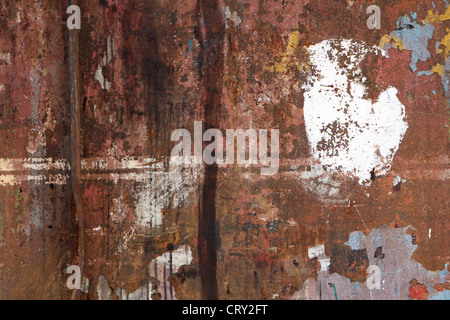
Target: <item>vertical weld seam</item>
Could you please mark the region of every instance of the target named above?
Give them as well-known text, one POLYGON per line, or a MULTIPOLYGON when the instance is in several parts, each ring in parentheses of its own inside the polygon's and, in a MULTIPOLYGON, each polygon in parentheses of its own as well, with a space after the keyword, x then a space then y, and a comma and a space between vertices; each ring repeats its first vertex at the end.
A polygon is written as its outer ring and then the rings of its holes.
MULTIPOLYGON (((68 30, 69 34, 69 67, 70 89, 70 116, 71 138, 71 184, 76 213, 76 217, 78 224, 78 262, 80 269, 81 277, 84 278, 85 260, 85 248, 84 225, 84 219, 83 208, 80 191, 81 159, 80 145, 81 141, 80 136, 80 122, 81 118, 80 109, 80 79, 79 56, 79 37, 77 29, 68 30)), ((80 293, 81 289, 74 289, 71 299, 76 300, 80 299, 80 293)), ((77 5, 77 0, 68 0, 68 5, 77 5)))

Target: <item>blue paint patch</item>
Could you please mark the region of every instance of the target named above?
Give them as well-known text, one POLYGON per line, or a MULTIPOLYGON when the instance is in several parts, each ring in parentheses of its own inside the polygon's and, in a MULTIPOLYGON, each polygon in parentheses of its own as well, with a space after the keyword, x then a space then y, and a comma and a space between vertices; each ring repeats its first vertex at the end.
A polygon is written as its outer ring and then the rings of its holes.
POLYGON ((450 290, 444 290, 444 291, 433 294, 429 296, 429 300, 450 300, 450 290))
POLYGON ((424 75, 429 76, 433 75, 432 74, 431 71, 419 71, 418 74, 420 76, 424 75))
POLYGON ((192 41, 190 38, 188 41, 188 47, 187 58, 189 58, 191 50, 192 45, 192 41))
POLYGON ((431 24, 426 24, 422 26, 418 24, 415 20, 417 17, 417 13, 410 13, 413 20, 407 15, 399 18, 397 22, 397 26, 398 30, 391 32, 390 36, 396 36, 400 38, 404 44, 406 49, 412 51, 412 56, 410 66, 413 71, 417 71, 416 65, 418 61, 426 61, 431 55, 427 48, 428 44, 428 40, 432 38, 434 32, 434 28, 431 24))
POLYGON ((338 300, 336 289, 336 287, 334 283, 332 285, 334 292, 335 300, 338 300))
POLYGON ((449 97, 449 80, 447 77, 447 75, 450 71, 450 58, 449 56, 446 60, 445 67, 445 72, 441 79, 444 87, 445 88, 446 96, 449 97))
POLYGON ((359 250, 364 249, 364 245, 363 241, 365 238, 365 234, 359 231, 358 231, 356 232, 351 232, 349 236, 349 241, 345 243, 345 245, 350 246, 352 250, 359 250))

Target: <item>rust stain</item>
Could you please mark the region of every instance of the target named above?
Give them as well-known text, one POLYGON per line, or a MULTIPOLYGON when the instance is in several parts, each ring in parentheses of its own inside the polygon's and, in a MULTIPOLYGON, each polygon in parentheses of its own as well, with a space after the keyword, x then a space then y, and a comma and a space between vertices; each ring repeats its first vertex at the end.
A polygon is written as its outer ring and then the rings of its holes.
MULTIPOLYGON (((450 252, 449 229, 450 132, 448 70, 450 21, 446 1, 378 1, 382 16, 381 29, 367 29, 366 1, 264 1, 260 0, 182 1, 103 0, 78 3, 82 13, 82 28, 77 32, 66 29, 66 8, 72 1, 4 1, 0 5, 0 198, 0 299, 70 299, 73 293, 66 286, 68 265, 81 266, 84 286, 72 298, 89 299, 433 299, 448 297, 450 252), (392 158, 382 156, 382 138, 375 158, 386 162, 363 173, 340 171, 315 155, 339 156, 352 132, 350 123, 331 121, 320 134, 330 133, 331 138, 319 140, 316 151, 311 148, 311 95, 321 79, 321 65, 313 49, 320 44, 329 44, 328 60, 334 61, 331 52, 335 52, 336 68, 347 72, 348 87, 341 91, 337 82, 325 90, 332 96, 356 101, 360 84, 364 89, 360 100, 374 105, 393 87, 407 127, 392 158), (280 129, 280 165, 277 175, 260 176, 260 165, 176 165, 171 158, 173 130, 183 128, 194 133, 194 121, 203 121, 203 129, 280 129), (366 287, 367 269, 373 264, 381 267, 384 290, 370 290, 366 287), (367 50, 358 65, 350 68, 353 49, 343 50, 345 43, 367 50), (369 179, 361 184, 358 174, 369 179)), ((366 123, 356 123, 364 130, 366 123)))

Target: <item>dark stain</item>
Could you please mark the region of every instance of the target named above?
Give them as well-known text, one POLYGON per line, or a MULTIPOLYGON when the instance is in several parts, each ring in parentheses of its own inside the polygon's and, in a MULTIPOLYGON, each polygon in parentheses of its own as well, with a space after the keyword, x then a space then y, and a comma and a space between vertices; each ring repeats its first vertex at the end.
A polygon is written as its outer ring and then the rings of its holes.
POLYGON ((126 85, 123 104, 127 106, 127 117, 134 114, 148 118, 147 134, 148 140, 148 154, 157 159, 170 155, 170 111, 172 107, 168 108, 173 98, 174 68, 167 60, 167 55, 161 52, 161 48, 169 45, 167 42, 169 38, 168 34, 173 31, 170 26, 163 30, 155 24, 154 14, 167 14, 163 11, 168 9, 161 9, 153 2, 128 1, 126 13, 123 18, 122 37, 125 41, 123 48, 120 52, 120 57, 129 68, 125 69, 123 75, 125 79, 129 79, 126 85), (141 93, 135 88, 139 88, 143 85, 143 97, 145 101, 145 111, 140 106, 141 93), (136 32, 135 20, 139 19, 139 32, 136 32), (136 12, 141 12, 141 15, 135 16, 136 12))
POLYGON ((396 31, 399 31, 405 29, 410 29, 410 30, 414 28, 414 26, 410 24, 405 24, 407 25, 403 25, 403 26, 396 29, 396 31))
POLYGON ((107 0, 99 0, 100 5, 101 5, 107 8, 109 7, 109 4, 107 0))
POLYGON ((371 181, 375 181, 376 179, 375 169, 374 167, 370 173, 370 179, 371 181))
MULTIPOLYGON (((218 0, 200 0, 197 7, 198 13, 197 18, 202 13, 205 25, 205 34, 199 33, 200 53, 199 59, 200 73, 200 80, 204 89, 203 96, 204 118, 205 130, 212 128, 216 128, 220 129, 220 123, 222 108, 221 103, 222 99, 224 68, 224 52, 223 54, 225 29, 218 0)), ((217 283, 217 263, 216 246, 217 242, 216 225, 216 201, 218 166, 215 164, 205 167, 205 173, 202 191, 201 207, 199 211, 198 242, 202 298, 209 300, 218 300, 217 283)), ((200 27, 200 20, 196 22, 200 27)))
POLYGON ((401 189, 402 182, 400 181, 399 183, 394 186, 393 185, 393 190, 394 192, 398 192, 402 190, 401 189))
POLYGON ((279 220, 274 220, 269 222, 268 222, 266 226, 270 233, 271 232, 278 232, 279 228, 280 222, 279 220))
POLYGON ((175 277, 176 281, 182 284, 188 280, 189 279, 194 279, 198 277, 198 271, 195 269, 191 267, 187 266, 184 266, 180 267, 177 273, 172 276, 173 277, 175 277))
POLYGON ((330 269, 330 273, 337 272, 348 278, 352 281, 357 281, 361 282, 365 281, 366 277, 366 271, 369 265, 369 261, 366 249, 356 250, 352 250, 347 247, 340 246, 332 248, 332 252, 330 269))
POLYGON ((374 254, 374 258, 384 259, 385 255, 383 252, 382 248, 381 246, 377 248, 374 254))
POLYGON ((82 108, 83 112, 86 111, 87 97, 84 97, 83 99, 82 108))

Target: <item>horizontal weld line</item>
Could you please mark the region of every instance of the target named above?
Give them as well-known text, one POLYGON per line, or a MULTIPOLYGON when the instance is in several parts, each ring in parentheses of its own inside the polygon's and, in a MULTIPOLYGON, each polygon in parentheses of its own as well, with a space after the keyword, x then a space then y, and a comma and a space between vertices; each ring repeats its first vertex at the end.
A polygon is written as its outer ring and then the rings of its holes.
MULTIPOLYGON (((143 171, 148 172, 162 172, 169 173, 173 170, 179 170, 183 169, 188 170, 202 168, 206 165, 205 164, 179 165, 173 164, 168 167, 155 168, 153 167, 127 168, 105 169, 98 168, 94 169, 88 168, 82 168, 82 174, 98 174, 121 173, 139 173, 143 171)), ((22 175, 26 174, 32 176, 44 173, 53 174, 59 174, 70 173, 70 169, 17 169, 15 170, 0 170, 0 175, 12 175, 17 174, 22 175)), ((265 165, 257 163, 259 164, 218 164, 218 167, 222 169, 231 168, 244 168, 252 170, 270 167, 270 165, 265 165)), ((279 171, 289 172, 293 172, 293 173, 301 171, 300 169, 313 165, 314 164, 306 164, 298 165, 293 164, 289 165, 278 165, 279 171), (295 169, 291 168, 296 165, 295 169)), ((450 170, 450 167, 445 165, 441 166, 431 167, 427 164, 427 169, 423 169, 421 166, 405 167, 405 170, 426 171, 443 171, 450 170)), ((399 171, 397 170, 390 170, 390 174, 399 171)))

